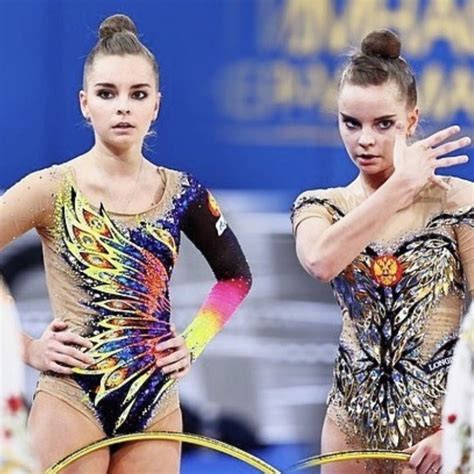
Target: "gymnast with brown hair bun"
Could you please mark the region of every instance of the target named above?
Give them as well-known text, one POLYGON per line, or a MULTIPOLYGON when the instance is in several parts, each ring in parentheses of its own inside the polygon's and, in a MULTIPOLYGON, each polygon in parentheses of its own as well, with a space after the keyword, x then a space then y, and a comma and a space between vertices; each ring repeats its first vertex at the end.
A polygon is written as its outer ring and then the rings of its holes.
MULTIPOLYGON (((94 146, 85 153, 63 164, 30 174, 5 193, 0 204, 0 248, 32 228, 36 228, 42 241, 48 288, 55 318, 38 340, 23 335, 25 363, 41 371, 29 421, 29 429, 42 471, 72 452, 104 437, 146 431, 182 431, 182 424, 176 381, 187 374, 193 362, 234 312, 249 291, 251 280, 249 268, 238 242, 211 193, 190 174, 154 165, 142 155, 144 140, 159 112, 160 101, 158 65, 152 53, 139 41, 135 24, 125 15, 115 15, 103 21, 99 31, 99 41, 87 57, 80 96, 80 109, 94 132, 94 146), (182 335, 177 335, 170 319, 169 283, 179 250, 181 232, 185 233, 208 262, 217 280, 196 316, 182 335)), ((180 443, 154 440, 127 443, 110 453, 108 448, 97 451, 73 463, 64 473, 145 473, 172 474, 180 471, 180 443)))
POLYGON ((343 324, 322 436, 322 452, 371 449, 404 450, 410 454, 410 464, 384 460, 340 462, 323 468, 324 474, 361 473, 437 473, 442 468, 440 418, 447 375, 463 312, 466 295, 474 292, 474 186, 472 182, 452 177, 436 176, 435 170, 465 163, 469 157, 455 153, 471 143, 469 137, 453 138, 461 129, 454 125, 417 141, 413 139, 419 120, 415 77, 406 61, 400 56, 401 42, 391 30, 370 32, 362 41, 361 49, 350 57, 340 77, 338 100, 338 119, 340 135, 350 158, 358 169, 358 177, 348 186, 307 191, 299 196, 293 206, 292 218, 297 255, 302 266, 313 277, 331 284, 342 313, 343 324))

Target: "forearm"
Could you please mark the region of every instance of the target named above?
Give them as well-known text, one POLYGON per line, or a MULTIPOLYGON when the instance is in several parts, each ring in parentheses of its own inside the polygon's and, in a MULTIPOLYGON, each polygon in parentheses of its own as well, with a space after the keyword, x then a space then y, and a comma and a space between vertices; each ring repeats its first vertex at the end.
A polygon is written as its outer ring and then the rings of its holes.
POLYGON ((19 348, 18 352, 21 356, 23 362, 28 365, 31 365, 30 356, 30 346, 33 341, 33 338, 27 334, 21 331, 18 315, 17 314, 14 300, 0 274, 0 305, 2 309, 1 317, 10 319, 11 323, 15 328, 15 332, 18 336, 16 344, 19 348))
POLYGON ((413 198, 412 193, 396 179, 388 179, 380 188, 357 207, 341 219, 323 231, 321 235, 309 237, 298 246, 298 256, 305 270, 316 278, 328 282, 336 276, 360 254, 371 241, 375 239, 391 217, 398 211, 410 203, 413 198))
POLYGON ((30 351, 32 342, 33 344, 34 338, 24 332, 22 332, 21 335, 21 347, 22 345, 21 350, 22 359, 25 364, 30 366, 33 367, 31 362, 30 351))
POLYGON ((249 291, 250 287, 250 280, 242 278, 240 279, 235 279, 219 281, 215 284, 198 313, 183 334, 186 344, 190 351, 193 361, 199 356, 207 345, 218 333, 236 310, 249 291))

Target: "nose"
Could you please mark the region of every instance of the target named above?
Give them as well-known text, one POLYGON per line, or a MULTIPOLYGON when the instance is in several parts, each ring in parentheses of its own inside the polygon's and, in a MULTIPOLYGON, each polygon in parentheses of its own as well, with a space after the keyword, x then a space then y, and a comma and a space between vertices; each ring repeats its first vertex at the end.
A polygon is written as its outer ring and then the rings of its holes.
POLYGON ((129 115, 131 112, 129 102, 128 103, 128 98, 122 98, 117 105, 117 114, 120 115, 129 115))
POLYGON ((125 107, 119 107, 117 110, 117 114, 120 115, 129 115, 131 112, 129 108, 125 107))
POLYGON ((361 131, 358 142, 361 147, 366 148, 374 145, 375 143, 375 139, 373 134, 371 130, 364 127, 361 131))

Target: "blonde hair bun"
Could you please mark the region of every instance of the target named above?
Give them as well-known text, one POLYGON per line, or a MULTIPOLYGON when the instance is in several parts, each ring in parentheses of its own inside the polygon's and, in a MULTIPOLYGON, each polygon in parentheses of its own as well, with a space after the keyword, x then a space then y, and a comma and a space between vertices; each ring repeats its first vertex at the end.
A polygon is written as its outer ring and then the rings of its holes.
POLYGON ((105 19, 101 24, 99 28, 99 39, 107 39, 112 37, 118 33, 129 32, 135 35, 139 34, 134 23, 128 16, 121 14, 115 14, 105 19))

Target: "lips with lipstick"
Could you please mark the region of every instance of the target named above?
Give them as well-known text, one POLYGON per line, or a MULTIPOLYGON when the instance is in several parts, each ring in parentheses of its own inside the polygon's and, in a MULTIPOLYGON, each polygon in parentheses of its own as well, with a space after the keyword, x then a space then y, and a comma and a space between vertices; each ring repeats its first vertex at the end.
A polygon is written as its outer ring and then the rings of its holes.
POLYGON ((128 122, 120 122, 112 127, 113 129, 124 130, 135 128, 133 125, 128 122))
POLYGON ((368 154, 364 154, 366 153, 357 155, 357 157, 358 161, 362 164, 370 164, 374 162, 376 160, 374 159, 380 158, 380 155, 368 154))

